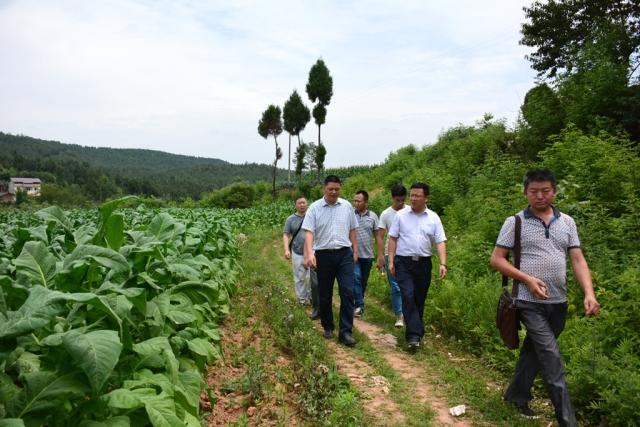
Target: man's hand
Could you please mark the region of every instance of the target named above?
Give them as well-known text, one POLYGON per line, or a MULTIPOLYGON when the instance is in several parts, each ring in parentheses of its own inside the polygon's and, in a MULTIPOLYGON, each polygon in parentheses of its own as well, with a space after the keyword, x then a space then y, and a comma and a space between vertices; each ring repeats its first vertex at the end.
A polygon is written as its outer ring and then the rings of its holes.
POLYGON ((396 277, 396 272, 394 264, 392 260, 390 258, 388 266, 389 272, 392 275, 390 276, 396 277))
POLYGON ((378 270, 382 271, 384 268, 385 262, 384 255, 378 255, 377 260, 377 266, 378 270))
POLYGON ((308 256, 305 256, 304 262, 304 266, 307 268, 309 268, 316 269, 317 267, 316 259, 314 254, 312 254, 308 256))
POLYGON ((353 252, 353 261, 355 265, 357 263, 359 258, 358 259, 358 254, 355 252, 353 252))
POLYGON ((597 316, 600 310, 600 305, 594 296, 588 296, 584 298, 584 303, 585 311, 586 315, 591 316, 597 316))
POLYGON ((545 300, 549 298, 549 293, 548 286, 543 281, 539 279, 534 277, 530 277, 530 279, 525 282, 528 288, 530 293, 534 296, 539 299, 545 300))
POLYGON ((284 255, 285 259, 289 260, 291 258, 291 254, 289 250, 285 250, 285 251, 284 255))
POLYGON ((439 271, 439 276, 441 280, 445 278, 448 270, 446 266, 442 264, 440 264, 439 271))

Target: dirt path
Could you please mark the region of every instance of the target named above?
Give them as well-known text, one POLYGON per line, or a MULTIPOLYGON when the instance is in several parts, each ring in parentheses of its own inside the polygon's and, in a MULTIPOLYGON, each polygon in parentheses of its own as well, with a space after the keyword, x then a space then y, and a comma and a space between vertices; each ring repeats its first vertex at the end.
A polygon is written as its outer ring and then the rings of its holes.
POLYGON ((424 366, 398 348, 396 343, 396 339, 393 335, 385 333, 382 329, 377 326, 360 319, 355 319, 354 327, 368 338, 371 343, 391 367, 406 381, 410 384, 417 403, 429 405, 436 413, 435 421, 440 425, 453 426, 471 426, 471 422, 463 417, 452 417, 449 412, 449 405, 428 379, 433 377, 424 366))
POLYGON ((375 425, 380 426, 389 426, 402 425, 405 421, 405 417, 401 409, 390 396, 390 385, 388 380, 384 377, 376 374, 374 369, 364 361, 359 359, 353 352, 334 342, 330 342, 329 347, 333 353, 338 370, 347 376, 352 384, 356 387, 366 401, 363 406, 368 415, 375 421, 375 425))

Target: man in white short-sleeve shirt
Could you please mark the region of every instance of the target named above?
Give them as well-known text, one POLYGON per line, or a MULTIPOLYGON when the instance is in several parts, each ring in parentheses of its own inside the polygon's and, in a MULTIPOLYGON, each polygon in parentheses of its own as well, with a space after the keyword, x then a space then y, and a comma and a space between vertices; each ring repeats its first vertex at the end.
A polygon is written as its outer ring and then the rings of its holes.
POLYGON ((437 214, 426 206, 429 190, 428 185, 420 182, 412 184, 410 191, 411 207, 398 211, 389 231, 389 272, 396 277, 402 294, 402 301, 405 326, 405 337, 410 350, 418 349, 424 333, 423 315, 425 302, 431 280, 432 262, 432 246, 436 246, 440 263, 439 270, 439 277, 443 280, 447 273, 446 256, 446 238, 441 220, 437 214))

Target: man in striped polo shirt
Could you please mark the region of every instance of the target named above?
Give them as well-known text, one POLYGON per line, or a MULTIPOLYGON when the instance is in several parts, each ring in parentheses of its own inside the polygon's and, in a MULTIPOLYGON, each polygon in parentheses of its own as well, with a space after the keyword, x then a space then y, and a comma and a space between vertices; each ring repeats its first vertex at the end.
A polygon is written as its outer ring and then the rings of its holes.
POLYGON ((378 227, 378 217, 375 213, 368 209, 368 202, 369 194, 364 190, 358 190, 354 197, 355 210, 358 226, 356 231, 358 244, 358 260, 354 265, 354 283, 355 309, 354 316, 359 317, 364 314, 364 297, 374 257, 374 238, 377 243, 380 238, 376 231, 378 227))
POLYGON ((565 378, 564 365, 556 339, 564 328, 567 311, 566 259, 568 253, 576 278, 584 292, 584 307, 587 315, 598 315, 599 306, 594 293, 590 271, 582 252, 575 222, 571 217, 558 211, 552 204, 556 193, 556 179, 550 171, 545 169, 527 171, 524 180, 524 194, 530 206, 517 214, 521 219, 521 253, 520 268, 516 269, 507 258, 514 245, 515 218, 511 216, 504 222, 491 258, 491 266, 505 275, 518 281, 518 294, 516 302, 520 319, 527 332, 516 367, 515 374, 505 394, 505 400, 514 404, 524 417, 536 419, 536 415, 528 406, 532 397, 530 391, 536 376, 540 370, 555 409, 556 418, 561 426, 576 426, 576 418, 570 399, 565 378))
POLYGON ((320 316, 325 338, 330 339, 333 334, 334 326, 332 306, 333 284, 336 278, 339 286, 340 308, 339 341, 348 346, 355 346, 356 342, 352 335, 354 311, 354 264, 357 260, 358 247, 356 233, 357 221, 353 208, 349 202, 339 197, 341 182, 337 176, 330 175, 325 178, 323 190, 324 196, 309 207, 302 225, 305 235, 304 257, 306 266, 317 269, 320 316))

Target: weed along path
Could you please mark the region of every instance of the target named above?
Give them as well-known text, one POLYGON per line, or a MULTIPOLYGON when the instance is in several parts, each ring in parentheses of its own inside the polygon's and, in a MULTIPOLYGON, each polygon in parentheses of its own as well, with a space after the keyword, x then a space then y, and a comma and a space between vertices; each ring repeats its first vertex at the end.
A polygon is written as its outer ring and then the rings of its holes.
MULTIPOLYGON (((334 340, 324 340, 319 322, 308 319, 309 308, 300 306, 294 299, 290 264, 282 257, 280 233, 274 229, 250 234, 241 247, 241 263, 244 271, 234 301, 245 306, 232 309, 233 315, 222 327, 224 363, 211 367, 208 380, 212 388, 209 399, 202 399, 211 409, 210 426, 229 424, 237 425, 454 426, 541 426, 549 424, 549 415, 538 421, 525 421, 502 402, 501 389, 504 379, 475 356, 462 353, 449 345, 434 329, 429 327, 422 346, 414 355, 405 350, 403 330, 393 328, 393 315, 383 302, 383 291, 367 293, 366 315, 354 321, 354 335, 358 342, 355 348, 347 348, 334 340), (450 414, 449 408, 463 404, 467 411, 456 418, 450 414)), ((333 304, 338 304, 339 298, 336 293, 333 304)))

